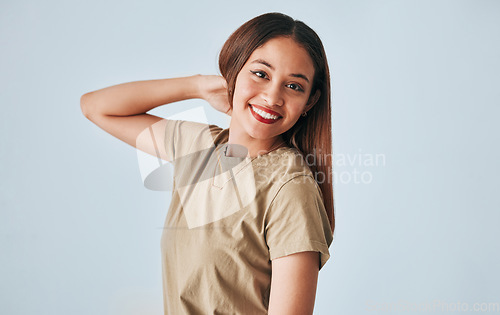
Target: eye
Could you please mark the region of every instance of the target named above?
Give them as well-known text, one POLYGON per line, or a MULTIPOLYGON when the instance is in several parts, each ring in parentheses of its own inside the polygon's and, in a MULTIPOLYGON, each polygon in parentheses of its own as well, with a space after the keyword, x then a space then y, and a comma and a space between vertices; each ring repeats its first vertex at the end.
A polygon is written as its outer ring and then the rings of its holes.
POLYGON ((304 90, 301 86, 297 84, 291 83, 292 84, 288 84, 287 87, 291 88, 292 90, 300 92, 304 92, 304 90))
POLYGON ((265 72, 261 71, 249 71, 258 77, 261 78, 267 78, 267 74, 265 72))

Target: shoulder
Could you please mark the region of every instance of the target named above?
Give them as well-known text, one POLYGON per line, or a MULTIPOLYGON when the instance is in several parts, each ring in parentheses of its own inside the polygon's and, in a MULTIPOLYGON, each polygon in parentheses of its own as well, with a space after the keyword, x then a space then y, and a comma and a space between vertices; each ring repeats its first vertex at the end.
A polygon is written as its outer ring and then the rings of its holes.
POLYGON ((268 168, 266 168, 267 172, 273 172, 269 175, 270 195, 270 200, 267 210, 279 208, 284 209, 296 208, 309 209, 307 212, 313 209, 324 209, 322 194, 321 190, 312 172, 301 154, 295 149, 285 148, 276 155, 276 159, 271 162, 268 168))
POLYGON ((182 120, 173 120, 165 119, 166 127, 166 133, 171 132, 178 133, 178 136, 190 137, 197 136, 209 136, 213 141, 223 130, 222 128, 216 125, 201 123, 192 121, 182 120))
POLYGON ((292 211, 289 209, 294 209, 294 211, 303 211, 308 213, 314 209, 317 211, 324 211, 324 207, 321 190, 318 184, 310 174, 299 174, 301 175, 296 175, 284 181, 278 186, 269 206, 268 210, 280 208, 284 211, 292 211))
POLYGON ((173 120, 165 119, 165 145, 167 152, 171 152, 171 155, 183 155, 191 153, 194 151, 209 148, 217 144, 215 139, 220 139, 224 130, 219 126, 184 120, 173 120))
POLYGON ((321 191, 318 184, 313 177, 312 174, 295 174, 289 178, 283 179, 281 184, 278 189, 276 195, 290 195, 290 197, 294 197, 306 195, 309 196, 314 195, 318 195, 318 197, 321 197, 321 191))
POLYGON ((287 191, 296 191, 307 186, 311 189, 314 189, 317 185, 312 172, 302 154, 297 149, 285 147, 287 148, 281 148, 267 155, 258 158, 253 162, 256 169, 256 173, 260 181, 267 182, 270 192, 275 196, 286 184, 287 191))

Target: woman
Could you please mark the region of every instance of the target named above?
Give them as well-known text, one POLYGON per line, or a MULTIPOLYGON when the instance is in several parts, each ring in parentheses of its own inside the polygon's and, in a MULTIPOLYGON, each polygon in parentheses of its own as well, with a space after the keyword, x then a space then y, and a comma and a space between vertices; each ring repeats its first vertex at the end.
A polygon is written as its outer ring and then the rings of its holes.
POLYGON ((219 66, 222 76, 197 76, 126 83, 85 94, 80 101, 84 115, 107 132, 137 148, 174 163, 174 190, 161 241, 165 314, 312 314, 319 271, 329 258, 328 248, 333 239, 334 221, 331 163, 331 119, 329 70, 323 46, 315 32, 303 23, 280 13, 267 13, 250 20, 237 29, 224 44, 219 57, 219 66), (192 122, 168 120, 145 113, 158 106, 191 98, 201 98, 209 102, 214 108, 231 116, 229 129, 192 122))

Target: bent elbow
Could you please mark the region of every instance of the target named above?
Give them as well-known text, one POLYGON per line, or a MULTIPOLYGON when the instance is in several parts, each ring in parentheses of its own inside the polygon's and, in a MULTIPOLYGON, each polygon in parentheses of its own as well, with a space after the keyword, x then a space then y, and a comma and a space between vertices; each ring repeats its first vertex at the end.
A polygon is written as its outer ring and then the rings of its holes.
POLYGON ((86 118, 90 119, 92 111, 91 106, 90 95, 91 97, 92 91, 81 96, 80 101, 80 107, 83 114, 86 118))

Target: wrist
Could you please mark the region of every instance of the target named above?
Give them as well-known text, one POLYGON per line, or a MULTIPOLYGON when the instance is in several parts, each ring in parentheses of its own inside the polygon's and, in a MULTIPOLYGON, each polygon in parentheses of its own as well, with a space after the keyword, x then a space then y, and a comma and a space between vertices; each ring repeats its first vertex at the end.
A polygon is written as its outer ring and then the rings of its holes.
POLYGON ((204 86, 202 83, 203 79, 203 75, 199 74, 195 74, 197 75, 190 76, 189 79, 191 80, 191 84, 188 85, 192 87, 192 89, 191 94, 192 98, 196 98, 205 99, 206 93, 204 86))

